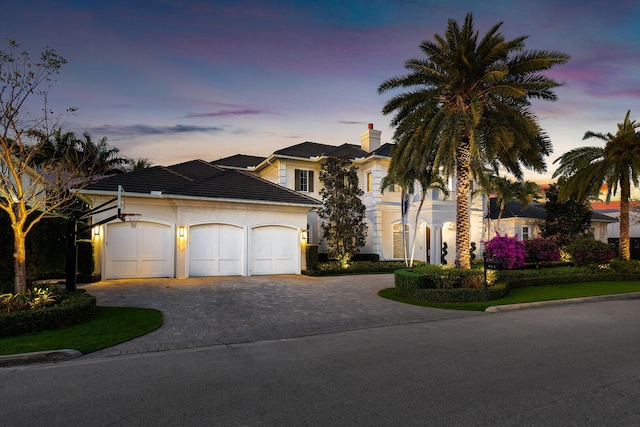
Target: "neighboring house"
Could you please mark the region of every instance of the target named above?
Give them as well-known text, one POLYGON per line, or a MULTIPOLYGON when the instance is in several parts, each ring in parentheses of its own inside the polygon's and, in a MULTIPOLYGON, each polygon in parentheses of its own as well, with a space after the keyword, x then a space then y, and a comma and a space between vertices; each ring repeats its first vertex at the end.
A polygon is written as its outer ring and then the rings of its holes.
MULTIPOLYGON (((367 241, 360 253, 379 254, 381 260, 403 259, 401 214, 399 189, 389 187, 383 194, 380 190, 381 182, 388 172, 393 144, 381 144, 381 131, 377 130, 370 124, 367 131, 361 134, 361 145, 347 144, 335 146, 313 142, 305 142, 278 150, 267 157, 246 156, 240 154, 214 161, 214 165, 230 169, 240 169, 279 185, 320 200, 321 184, 319 180, 322 159, 331 156, 348 156, 358 168, 360 185, 364 192, 363 201, 366 207, 367 241)), ((405 232, 408 242, 417 232, 415 259, 440 264, 443 259, 443 247, 446 243, 445 261, 452 265, 455 254, 455 182, 450 178, 449 183, 450 195, 446 200, 438 190, 429 190, 418 220, 418 229, 414 229, 416 211, 421 194, 414 195, 405 232)), ((475 198, 471 205, 471 241, 479 245, 482 234, 483 199, 475 198)), ((320 251, 327 251, 323 243, 320 222, 316 211, 310 211, 308 217, 309 243, 320 244, 320 251)))
MULTIPOLYGON (((492 238, 496 231, 511 236, 516 235, 522 240, 526 240, 532 238, 540 237, 540 225, 546 217, 547 213, 544 203, 534 202, 523 209, 521 203, 517 201, 510 201, 506 203, 498 229, 498 222, 499 208, 495 198, 491 198, 490 203, 490 213, 491 223, 489 236, 492 238)), ((594 234, 594 238, 603 242, 607 242, 608 234, 607 227, 618 221, 617 219, 594 211, 591 220, 591 227, 594 234)))
MULTIPOLYGON (((631 259, 640 259, 640 214, 634 212, 640 208, 640 202, 636 201, 631 201, 630 225, 629 229, 631 249, 631 259)), ((601 202, 592 203, 592 207, 594 211, 614 218, 619 219, 620 213, 620 203, 618 199, 609 203, 601 202)), ((607 233, 610 243, 613 243, 617 245, 617 242, 620 237, 620 225, 619 220, 616 221, 607 225, 607 233)))
MULTIPOLYGON (((299 274, 304 265, 304 247, 302 236, 307 224, 308 210, 321 206, 320 202, 304 194, 287 189, 246 172, 221 168, 201 160, 195 160, 167 167, 158 166, 107 177, 80 191, 97 207, 117 196, 119 184, 124 190, 122 213, 140 215, 136 226, 116 219, 96 227, 93 234, 97 272, 105 279, 125 278, 214 276, 220 275, 299 274)), ((114 215, 114 208, 93 214, 92 221, 96 224, 114 215)))

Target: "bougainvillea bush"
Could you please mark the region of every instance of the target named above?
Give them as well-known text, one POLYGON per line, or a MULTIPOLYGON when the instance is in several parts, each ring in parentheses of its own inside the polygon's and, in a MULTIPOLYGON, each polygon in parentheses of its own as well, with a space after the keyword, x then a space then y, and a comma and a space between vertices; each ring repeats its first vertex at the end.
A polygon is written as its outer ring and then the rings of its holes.
POLYGON ((560 249, 556 243, 552 239, 546 238, 536 238, 528 240, 524 241, 525 251, 525 261, 529 263, 533 263, 537 264, 542 263, 548 263, 561 260, 560 249))
POLYGON ((572 260, 579 266, 592 265, 604 265, 609 263, 615 256, 615 249, 609 245, 591 238, 579 238, 566 247, 567 251, 571 256, 572 260))
POLYGON ((484 255, 485 259, 493 261, 501 261, 503 264, 503 268, 511 270, 524 267, 525 263, 525 250, 524 243, 518 240, 517 236, 510 237, 501 235, 496 231, 496 236, 489 241, 485 243, 484 255))

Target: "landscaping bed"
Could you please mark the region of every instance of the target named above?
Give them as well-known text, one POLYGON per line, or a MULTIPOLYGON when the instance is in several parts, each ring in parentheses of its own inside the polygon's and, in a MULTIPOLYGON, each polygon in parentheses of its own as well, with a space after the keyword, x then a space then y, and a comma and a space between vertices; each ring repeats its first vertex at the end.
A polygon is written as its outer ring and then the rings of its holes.
POLYGON ((537 270, 529 269, 487 271, 488 288, 484 290, 484 269, 480 267, 464 270, 439 266, 423 266, 412 269, 400 269, 394 273, 394 282, 397 295, 408 299, 433 303, 466 303, 495 300, 504 297, 510 290, 527 287, 603 281, 637 281, 640 277, 640 262, 624 262, 613 260, 608 268, 594 267, 556 267, 537 270))
POLYGON ((20 335, 37 332, 45 330, 58 329, 67 327, 91 320, 95 316, 96 304, 96 298, 83 290, 79 290, 74 292, 61 292, 57 304, 46 307, 26 310, 22 310, 0 314, 0 337, 4 337, 20 335))

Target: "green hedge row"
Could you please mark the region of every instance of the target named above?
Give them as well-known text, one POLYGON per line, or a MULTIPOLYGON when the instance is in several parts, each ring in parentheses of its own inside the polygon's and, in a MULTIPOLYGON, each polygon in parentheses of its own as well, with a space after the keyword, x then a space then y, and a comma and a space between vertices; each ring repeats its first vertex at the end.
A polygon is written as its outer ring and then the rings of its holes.
POLYGON ((337 261, 329 262, 319 263, 316 270, 303 270, 302 273, 309 276, 322 276, 335 275, 356 274, 379 273, 392 273, 406 265, 401 261, 350 261, 348 270, 342 269, 337 261))
POLYGON ((14 336, 38 332, 44 330, 57 329, 74 325, 90 320, 95 316, 96 298, 82 290, 71 293, 67 293, 64 299, 58 304, 54 306, 35 310, 28 310, 4 314, 0 314, 0 337, 14 336))
MULTIPOLYGON (((394 281, 397 295, 420 301, 424 301, 436 303, 452 303, 489 301, 503 297, 511 289, 535 286, 540 286, 609 280, 616 281, 639 280, 640 263, 630 265, 626 263, 619 267, 615 265, 612 269, 602 269, 563 267, 541 271, 529 270, 517 270, 488 272, 494 274, 493 283, 485 293, 483 287, 461 287, 454 285, 461 282, 453 278, 453 284, 443 285, 445 279, 461 271, 456 269, 440 269, 443 273, 437 273, 437 269, 430 268, 426 273, 422 267, 415 271, 408 269, 397 270, 394 275, 394 281)), ((466 270, 466 277, 474 278, 470 283, 475 283, 480 276, 483 280, 484 273, 482 269, 466 270)))

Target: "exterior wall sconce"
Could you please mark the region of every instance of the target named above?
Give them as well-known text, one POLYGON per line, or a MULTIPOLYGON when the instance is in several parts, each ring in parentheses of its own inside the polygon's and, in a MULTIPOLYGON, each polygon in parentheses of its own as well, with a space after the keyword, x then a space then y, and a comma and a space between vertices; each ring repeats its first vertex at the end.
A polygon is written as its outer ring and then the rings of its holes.
POLYGON ((306 230, 302 230, 301 234, 301 238, 304 243, 308 243, 308 231, 306 230))
POLYGON ((101 226, 98 225, 93 228, 93 235, 95 238, 99 238, 101 234, 101 226))
POLYGON ((184 239, 186 234, 186 228, 185 226, 182 226, 178 227, 178 236, 180 239, 184 239))

